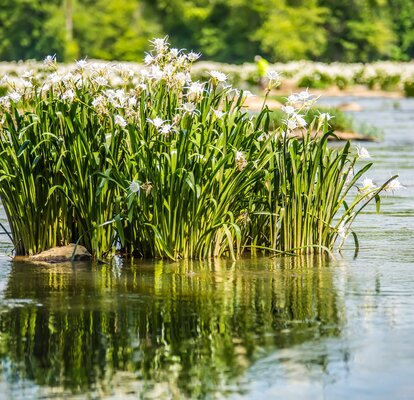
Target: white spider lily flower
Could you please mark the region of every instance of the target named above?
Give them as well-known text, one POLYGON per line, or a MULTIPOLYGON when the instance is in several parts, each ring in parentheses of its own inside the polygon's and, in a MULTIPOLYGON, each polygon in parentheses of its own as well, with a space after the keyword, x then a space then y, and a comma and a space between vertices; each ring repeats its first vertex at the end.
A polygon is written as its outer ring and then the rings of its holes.
POLYGON ((293 106, 289 105, 285 105, 287 106, 282 106, 281 109, 284 113, 288 115, 292 115, 296 113, 296 109, 293 106))
POLYGON ((150 71, 147 70, 149 69, 141 69, 139 72, 140 75, 143 80, 145 81, 151 77, 151 75, 150 71))
POLYGON ((351 227, 353 219, 354 219, 355 213, 352 213, 345 223, 345 221, 343 220, 341 221, 337 228, 337 232, 339 237, 342 238, 342 245, 349 235, 349 234, 351 231, 351 227))
POLYGON ((34 76, 34 71, 32 70, 25 70, 22 75, 22 78, 27 79, 32 79, 34 76))
POLYGON ((252 92, 248 90, 244 90, 243 93, 243 99, 247 99, 249 98, 256 97, 252 92))
POLYGON ((363 147, 358 145, 356 148, 357 148, 357 153, 359 158, 364 159, 370 159, 371 157, 367 149, 363 147))
POLYGON ((10 79, 9 75, 5 74, 0 80, 0 84, 6 84, 6 85, 10 83, 10 79))
POLYGON ((165 79, 170 80, 173 78, 175 71, 175 67, 171 64, 166 64, 163 71, 164 77, 165 79))
POLYGON ((153 46, 157 53, 161 53, 168 48, 169 43, 168 42, 168 36, 163 37, 165 38, 157 38, 150 42, 153 46))
POLYGON ((67 89, 62 95, 62 100, 67 100, 72 103, 76 96, 74 91, 71 89, 67 89))
POLYGON ((374 184, 372 179, 368 178, 364 178, 362 183, 364 188, 365 187, 371 188, 376 186, 374 185, 376 184, 374 184))
POLYGON ((391 181, 385 186, 384 191, 387 193, 393 193, 396 191, 403 189, 405 189, 405 185, 404 187, 397 178, 396 178, 391 181))
POLYGON ((197 60, 201 57, 201 54, 199 53, 193 52, 193 51, 187 54, 187 59, 191 62, 193 62, 197 60))
POLYGON ((337 229, 338 235, 340 237, 343 239, 346 239, 349 233, 349 229, 344 222, 342 220, 337 229))
POLYGON ((156 81, 159 81, 163 79, 164 75, 164 73, 158 65, 155 65, 151 67, 150 77, 156 81))
POLYGON ((281 76, 279 72, 272 70, 271 70, 267 72, 267 78, 270 80, 276 80, 280 79, 281 76))
POLYGON ((33 83, 30 81, 26 80, 22 80, 21 83, 23 87, 23 88, 27 88, 28 89, 33 87, 33 83))
POLYGON ((125 91, 123 89, 119 89, 115 90, 109 89, 104 92, 108 99, 108 101, 112 106, 116 108, 120 108, 124 107, 127 99, 125 91))
POLYGON ((139 181, 135 180, 130 182, 129 187, 130 194, 134 193, 135 194, 139 194, 141 187, 139 181))
POLYGON ((127 124, 126 120, 120 115, 115 115, 114 119, 114 123, 122 128, 125 128, 127 124))
POLYGON ((185 114, 191 114, 189 115, 198 114, 199 112, 197 109, 195 104, 191 102, 185 102, 179 109, 183 110, 185 114))
POLYGON ((173 127, 173 125, 171 124, 165 124, 161 126, 159 130, 163 135, 167 135, 172 131, 173 127))
POLYGON ((242 151, 236 151, 235 160, 236 165, 239 171, 242 171, 246 167, 248 163, 242 151))
POLYGON ((211 71, 209 73, 212 79, 213 80, 219 83, 224 83, 226 82, 228 78, 227 75, 219 71, 215 70, 211 71))
POLYGON ((44 82, 46 83, 43 83, 42 87, 42 91, 46 91, 50 90, 51 86, 52 85, 48 82, 44 82))
POLYGON ((144 64, 146 65, 150 65, 155 62, 155 57, 154 57, 150 54, 147 53, 144 58, 144 64))
POLYGON ((299 100, 298 96, 295 94, 291 94, 293 95, 288 96, 287 101, 288 104, 294 104, 298 102, 299 100))
POLYGON ((188 93, 189 97, 193 97, 198 98, 203 94, 204 88, 204 84, 199 82, 192 82, 188 88, 188 93))
POLYGON ((171 48, 170 51, 170 53, 169 53, 172 58, 177 58, 180 53, 180 50, 176 48, 171 48))
POLYGON ((374 190, 377 188, 372 179, 368 178, 364 178, 362 182, 362 186, 359 190, 363 193, 361 194, 365 194, 374 190))
POLYGON ((287 120, 282 121, 286 124, 287 129, 291 131, 292 130, 296 129, 298 127, 296 119, 291 118, 287 120))
POLYGON ((268 139, 268 134, 264 132, 262 132, 258 138, 256 139, 260 142, 264 141, 268 139))
POLYGON ((50 67, 54 67, 56 64, 56 54, 52 55, 47 55, 43 61, 44 64, 50 67))
POLYGON ((345 185, 345 186, 349 186, 351 183, 354 177, 354 173, 352 169, 350 169, 344 174, 346 174, 345 185))
POLYGON ((101 76, 98 76, 96 77, 92 80, 100 86, 106 86, 108 85, 108 81, 105 77, 101 76))
POLYGON ((62 82, 62 76, 57 73, 54 73, 49 76, 50 83, 51 82, 53 84, 60 84, 58 83, 62 82))
POLYGON ((303 117, 303 115, 295 114, 294 116, 296 120, 298 127, 303 128, 305 128, 307 125, 307 123, 303 117))
POLYGON ((320 113, 318 117, 319 124, 320 123, 324 123, 325 121, 328 122, 333 118, 335 118, 328 113, 320 113))
POLYGON ((9 96, 5 95, 7 96, 0 97, 0 107, 5 107, 5 108, 9 107, 10 103, 10 101, 9 96))
POLYGON ((273 88, 279 85, 281 80, 281 76, 279 72, 272 70, 267 73, 267 78, 269 82, 268 85, 269 88, 273 88))
POLYGON ((8 98, 14 102, 14 103, 18 103, 20 100, 22 96, 21 95, 21 94, 16 91, 14 91, 8 94, 8 98))
POLYGON ((70 84, 77 79, 79 79, 79 75, 75 75, 75 77, 71 72, 67 73, 61 77, 62 82, 66 84, 70 84))
POLYGON ((147 91, 148 89, 148 88, 147 84, 143 83, 139 83, 136 88, 138 89, 136 90, 143 91, 147 91))
POLYGON ((87 59, 82 59, 77 61, 76 62, 76 66, 77 68, 82 70, 86 68, 88 64, 86 60, 87 59))
POLYGON ((220 110, 218 110, 212 109, 214 116, 218 119, 219 119, 223 118, 226 113, 220 110))
POLYGON ((131 96, 128 100, 128 106, 132 108, 136 106, 138 101, 137 100, 137 99, 134 95, 132 98, 131 96))
POLYGON ((297 96, 299 101, 303 101, 303 102, 307 101, 311 98, 311 94, 307 91, 309 90, 307 89, 304 91, 300 92, 297 96))
POLYGON ((104 106, 105 104, 105 98, 101 95, 100 95, 92 101, 92 106, 95 108, 100 108, 104 106))
POLYGON ((157 117, 153 119, 147 118, 147 122, 151 123, 155 128, 159 129, 163 125, 165 121, 160 118, 161 117, 157 117))
POLYGON ((114 87, 119 87, 124 85, 124 81, 120 76, 116 76, 116 75, 111 77, 111 86, 114 87))
POLYGON ((175 74, 174 74, 173 78, 176 85, 181 88, 184 87, 187 82, 191 80, 191 77, 187 76, 189 75, 183 72, 179 72, 175 74))

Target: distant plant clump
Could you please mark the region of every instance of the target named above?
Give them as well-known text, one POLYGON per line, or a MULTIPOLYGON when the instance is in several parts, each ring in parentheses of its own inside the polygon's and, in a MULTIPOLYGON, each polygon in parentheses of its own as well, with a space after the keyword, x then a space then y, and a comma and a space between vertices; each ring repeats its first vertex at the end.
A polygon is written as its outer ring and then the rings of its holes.
MULTIPOLYGON (((178 259, 228 256, 235 258, 245 253, 295 254, 332 251, 336 245, 340 248, 351 231, 351 226, 360 211, 373 199, 379 204, 381 192, 394 190, 401 186, 395 176, 378 186, 364 175, 373 164, 358 161, 369 156, 365 149, 353 150, 349 142, 340 148, 327 147, 327 138, 333 134, 329 127, 330 114, 322 113, 307 121, 304 116, 317 99, 306 90, 288 97, 283 108, 283 124, 274 130, 270 127, 270 111, 266 106, 255 116, 245 111, 244 102, 250 93, 232 88, 224 72, 211 69, 207 81, 191 80, 191 66, 200 54, 170 48, 165 38, 152 40, 152 49, 145 57, 145 67, 137 70, 126 64, 106 64, 79 60, 72 69, 59 68, 54 57, 48 56, 42 68, 21 73, 16 77, 4 76, 1 81, 4 91, 0 101, 0 196, 7 215, 16 255, 33 254, 54 246, 73 242, 83 244, 98 258, 118 253, 131 256, 178 259), (290 137, 293 130, 302 132, 302 139, 290 137), (310 132, 316 130, 322 134, 312 139, 310 132)), ((269 70, 266 94, 279 84, 279 74, 269 70)))
MULTIPOLYGON (((414 64, 407 62, 377 62, 368 64, 356 63, 336 63, 326 64, 318 62, 304 61, 297 61, 285 63, 277 63, 269 66, 281 73, 285 79, 285 83, 292 87, 316 89, 324 89, 335 87, 341 90, 345 90, 357 85, 364 86, 370 90, 401 91, 413 81, 414 64)), ((208 71, 212 68, 225 72, 228 76, 231 83, 248 88, 257 85, 259 79, 257 69, 254 64, 248 63, 240 65, 223 64, 203 61, 194 65, 193 76, 198 79, 205 79, 208 75, 208 71)), ((282 81, 282 91, 284 85, 282 81)))

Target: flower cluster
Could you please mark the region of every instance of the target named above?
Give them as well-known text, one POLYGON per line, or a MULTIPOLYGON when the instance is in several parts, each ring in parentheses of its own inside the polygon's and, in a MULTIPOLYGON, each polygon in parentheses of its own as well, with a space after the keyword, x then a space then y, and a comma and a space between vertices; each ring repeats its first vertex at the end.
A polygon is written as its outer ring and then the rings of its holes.
MULTIPOLYGON (((288 96, 282 108, 284 114, 283 125, 272 132, 268 107, 263 107, 258 115, 252 115, 245 110, 245 102, 253 93, 233 88, 229 82, 233 78, 229 71, 211 67, 206 81, 191 74, 193 64, 201 55, 171 47, 166 38, 154 39, 142 65, 98 62, 82 59, 69 66, 57 64, 55 56, 48 56, 41 66, 32 65, 17 76, 6 74, 1 78, 0 117, 2 157, 0 164, 3 179, 0 188, 7 199, 19 194, 24 209, 33 210, 32 220, 46 213, 45 204, 53 211, 52 219, 58 216, 62 237, 72 237, 80 229, 72 224, 82 216, 82 231, 87 232, 90 248, 97 252, 113 246, 115 236, 116 249, 139 249, 139 254, 175 258, 193 256, 213 256, 245 246, 264 248, 279 246, 277 250, 316 248, 310 244, 320 242, 314 235, 327 228, 326 239, 336 235, 347 237, 358 201, 370 202, 380 191, 393 192, 403 187, 394 177, 378 188, 371 179, 360 176, 369 168, 354 172, 356 162, 371 157, 365 148, 357 147, 356 152, 346 146, 341 150, 333 149, 313 135, 315 129, 325 133, 331 117, 328 113, 321 113, 310 123, 307 114, 318 98, 307 89, 288 96), (351 187, 356 191, 356 200, 344 212, 336 227, 332 227, 332 220, 351 187), (63 207, 58 187, 70 201, 63 207), (39 190, 32 197, 23 197, 38 187, 33 181, 39 182, 39 190), (339 202, 325 207, 319 206, 321 200, 339 202), (334 197, 327 182, 339 188, 334 197), (297 223, 309 228, 309 233, 294 227, 297 223), (9 190, 24 184, 30 189, 9 190), (325 180, 319 179, 323 173, 331 175, 325 180), (25 207, 28 202, 39 201, 36 205, 25 207), (295 138, 295 131, 300 133, 301 139, 295 138)), ((24 253, 39 249, 33 237, 59 237, 40 230, 49 228, 39 222, 37 235, 15 238, 24 253)), ((271 69, 266 93, 280 84, 281 73, 271 69)), ((17 224, 12 231, 19 232, 17 224)), ((4 207, 14 207, 14 202, 4 207)))

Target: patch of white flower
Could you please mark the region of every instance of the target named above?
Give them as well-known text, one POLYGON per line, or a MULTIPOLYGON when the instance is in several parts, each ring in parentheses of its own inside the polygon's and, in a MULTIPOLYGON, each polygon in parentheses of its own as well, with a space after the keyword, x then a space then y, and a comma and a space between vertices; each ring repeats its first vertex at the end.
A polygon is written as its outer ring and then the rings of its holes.
POLYGON ((370 159, 371 157, 367 149, 363 147, 358 145, 356 148, 357 150, 358 157, 361 159, 370 159))
POLYGON ((115 115, 114 119, 114 123, 122 128, 125 128, 127 125, 127 123, 123 116, 119 115, 115 115))
POLYGON ((212 80, 218 83, 224 83, 226 82, 228 78, 226 74, 222 72, 215 70, 212 71, 208 73, 210 74, 212 80))
POLYGON ((242 151, 236 151, 235 158, 235 164, 239 171, 241 171, 245 169, 248 163, 242 151))
POLYGON ((405 189, 405 186, 402 185, 398 179, 399 178, 396 178, 392 180, 384 187, 385 192, 389 193, 393 193, 399 190, 404 189, 405 189))
POLYGON ((160 118, 161 117, 157 117, 153 119, 147 118, 147 122, 148 122, 154 126, 155 128, 159 129, 163 125, 165 121, 160 118))

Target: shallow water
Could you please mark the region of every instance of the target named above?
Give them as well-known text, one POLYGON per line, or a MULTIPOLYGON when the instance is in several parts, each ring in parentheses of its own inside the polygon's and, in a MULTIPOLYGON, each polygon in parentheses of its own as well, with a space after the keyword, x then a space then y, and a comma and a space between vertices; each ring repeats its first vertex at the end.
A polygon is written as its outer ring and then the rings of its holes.
POLYGON ((378 216, 371 207, 355 223, 362 249, 354 260, 351 242, 343 255, 332 261, 322 257, 243 260, 233 263, 224 260, 213 264, 199 263, 140 262, 130 265, 63 264, 53 267, 14 263, 6 255, 12 250, 6 237, 0 234, 0 399, 63 398, 82 399, 167 398, 298 399, 411 399, 414 392, 414 148, 414 100, 364 99, 324 99, 325 103, 358 101, 365 110, 354 115, 357 120, 379 126, 385 133, 381 143, 365 143, 376 165, 367 175, 379 183, 395 173, 400 173, 400 181, 407 188, 382 200, 382 213, 378 216))

